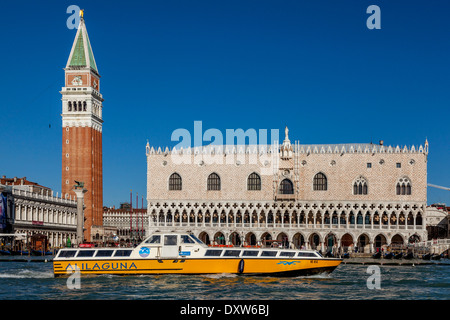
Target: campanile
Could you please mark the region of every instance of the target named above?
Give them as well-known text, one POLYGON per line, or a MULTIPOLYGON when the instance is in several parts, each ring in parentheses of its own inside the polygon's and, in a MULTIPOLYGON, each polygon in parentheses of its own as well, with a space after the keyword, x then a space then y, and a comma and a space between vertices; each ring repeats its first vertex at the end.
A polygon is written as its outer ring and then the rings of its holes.
POLYGON ((73 188, 75 181, 84 182, 84 187, 88 190, 84 198, 85 210, 84 235, 85 241, 92 241, 91 234, 91 226, 103 226, 103 200, 102 165, 102 102, 104 101, 100 92, 100 78, 86 28, 84 19, 81 14, 80 22, 65 69, 65 85, 62 90, 62 192, 65 197, 74 196, 73 188))

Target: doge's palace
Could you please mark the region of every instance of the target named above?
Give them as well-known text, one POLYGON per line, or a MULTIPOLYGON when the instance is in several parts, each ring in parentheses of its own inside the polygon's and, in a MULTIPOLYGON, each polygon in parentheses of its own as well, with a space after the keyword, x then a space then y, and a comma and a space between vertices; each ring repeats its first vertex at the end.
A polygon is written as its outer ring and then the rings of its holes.
POLYGON ((183 149, 155 148, 147 144, 147 193, 149 224, 149 231, 190 231, 208 244, 227 245, 279 245, 312 248, 324 251, 355 251, 369 253, 391 246, 399 246, 426 240, 425 218, 426 206, 428 141, 419 146, 386 146, 382 143, 355 144, 311 145, 290 142, 287 127, 283 144, 261 145, 213 145, 183 149))

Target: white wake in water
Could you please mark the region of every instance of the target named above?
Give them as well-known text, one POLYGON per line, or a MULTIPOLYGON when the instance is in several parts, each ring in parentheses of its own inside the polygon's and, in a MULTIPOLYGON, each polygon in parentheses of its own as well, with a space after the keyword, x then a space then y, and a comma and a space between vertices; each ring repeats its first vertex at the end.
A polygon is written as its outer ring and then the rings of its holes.
POLYGON ((19 270, 13 270, 12 269, 10 273, 0 273, 0 278, 1 278, 8 279, 6 278, 15 279, 39 279, 54 278, 53 272, 44 271, 44 272, 37 271, 35 270, 21 269, 19 270))
POLYGON ((333 278, 331 274, 332 273, 322 273, 313 275, 305 276, 300 276, 294 278, 298 279, 331 279, 333 278))

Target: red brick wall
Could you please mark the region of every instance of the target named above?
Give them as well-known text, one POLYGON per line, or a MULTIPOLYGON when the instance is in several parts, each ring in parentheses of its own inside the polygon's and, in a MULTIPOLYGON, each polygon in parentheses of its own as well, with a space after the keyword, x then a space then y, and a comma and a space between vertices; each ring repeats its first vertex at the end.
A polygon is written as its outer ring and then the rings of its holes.
POLYGON ((64 127, 62 137, 62 189, 63 195, 68 194, 75 198, 75 194, 72 190, 76 180, 84 182, 84 186, 88 190, 84 197, 85 209, 85 239, 90 242, 91 236, 90 230, 92 225, 101 226, 103 221, 103 197, 102 174, 102 133, 89 127, 64 127))

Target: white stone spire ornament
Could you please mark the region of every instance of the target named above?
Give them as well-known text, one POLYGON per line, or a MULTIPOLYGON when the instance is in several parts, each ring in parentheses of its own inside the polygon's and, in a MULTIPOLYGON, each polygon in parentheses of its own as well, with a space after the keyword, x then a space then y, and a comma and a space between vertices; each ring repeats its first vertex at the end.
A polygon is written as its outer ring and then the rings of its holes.
POLYGON ((148 157, 151 153, 151 151, 148 139, 147 138, 146 150, 146 154, 148 157))
POLYGON ((288 134, 289 134, 289 130, 287 126, 285 128, 285 138, 281 147, 281 157, 285 159, 289 159, 292 158, 292 154, 293 150, 288 134))

